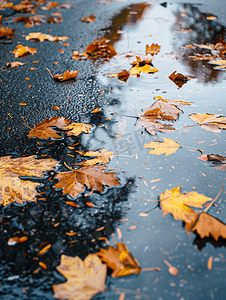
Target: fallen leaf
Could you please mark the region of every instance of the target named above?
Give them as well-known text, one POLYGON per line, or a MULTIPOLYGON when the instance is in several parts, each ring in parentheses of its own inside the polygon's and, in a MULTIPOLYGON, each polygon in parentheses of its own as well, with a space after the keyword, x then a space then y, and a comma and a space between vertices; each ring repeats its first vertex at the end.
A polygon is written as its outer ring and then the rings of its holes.
POLYGON ((11 6, 11 8, 17 11, 24 12, 31 12, 35 5, 30 1, 28 0, 23 0, 25 1, 21 1, 21 3, 11 6))
POLYGON ((171 130, 175 130, 172 126, 167 124, 167 125, 161 123, 157 121, 156 120, 155 118, 148 116, 142 116, 138 119, 140 119, 139 126, 138 124, 137 129, 141 127, 141 126, 145 127, 146 130, 152 135, 156 135, 157 133, 157 131, 162 132, 167 132, 171 130))
POLYGON ((10 62, 6 64, 6 66, 10 66, 12 68, 18 68, 16 67, 21 66, 27 63, 23 63, 18 61, 13 61, 15 62, 10 62))
POLYGON ((192 114, 188 116, 195 122, 199 124, 200 124, 201 128, 202 128, 208 131, 211 131, 219 133, 221 128, 222 129, 225 130, 226 128, 226 117, 221 117, 220 115, 208 114, 209 113, 203 114, 200 113, 196 114, 192 114))
POLYGON ((72 123, 68 125, 67 125, 61 128, 64 130, 68 130, 67 135, 69 136, 73 136, 71 135, 77 136, 81 134, 82 132, 87 133, 89 133, 91 128, 93 127, 92 125, 83 123, 72 123))
POLYGON ((128 249, 125 244, 116 242, 116 248, 111 246, 108 247, 108 250, 104 249, 105 248, 100 248, 100 252, 96 255, 100 256, 101 260, 106 263, 109 268, 113 270, 112 274, 110 275, 114 278, 134 274, 138 274, 142 270, 137 261, 130 253, 128 249))
POLYGON ((58 8, 66 8, 64 9, 74 8, 77 6, 75 5, 71 5, 67 3, 65 3, 59 6, 61 7, 58 8))
POLYGON ((56 80, 63 81, 67 80, 74 79, 76 78, 79 72, 79 70, 72 70, 70 71, 68 70, 66 71, 62 74, 57 74, 52 77, 56 80))
POLYGON ((51 159, 36 159, 35 156, 24 157, 16 158, 11 159, 10 156, 0 157, 0 204, 6 205, 12 202, 16 202, 21 204, 27 201, 35 201, 35 196, 39 195, 35 188, 40 184, 39 183, 20 179, 20 175, 21 176, 43 177, 43 171, 53 170, 52 169, 59 164, 51 159))
POLYGON ((58 4, 58 2, 54 2, 50 1, 47 3, 47 6, 43 6, 39 8, 42 10, 48 10, 57 6, 58 4))
POLYGON ((179 73, 177 73, 177 75, 175 70, 168 78, 172 81, 180 88, 186 83, 188 83, 186 82, 190 79, 188 77, 183 75, 179 73))
POLYGON ((48 18, 47 18, 46 22, 49 23, 53 24, 58 23, 62 23, 63 21, 62 16, 57 17, 57 18, 53 16, 52 16, 48 18))
POLYGON ((146 73, 155 73, 159 71, 159 70, 152 66, 148 64, 145 64, 145 65, 141 67, 137 66, 132 67, 130 70, 130 75, 139 75, 141 72, 146 73))
POLYGON ((146 55, 148 54, 155 55, 153 54, 158 54, 159 51, 160 53, 160 48, 162 47, 157 44, 152 43, 152 44, 150 47, 147 43, 146 48, 146 55))
POLYGON ((212 199, 201 194, 199 194, 195 191, 190 192, 186 193, 180 193, 180 191, 181 187, 176 187, 170 190, 166 189, 165 193, 160 194, 159 198, 160 200, 160 204, 163 212, 163 216, 169 213, 171 213, 173 216, 175 220, 181 220, 186 221, 193 212, 194 212, 189 206, 200 208, 204 207, 202 205, 208 201, 211 201, 212 199))
POLYGON ((126 82, 128 79, 130 75, 130 73, 126 70, 124 70, 120 72, 115 74, 111 74, 109 77, 118 77, 118 79, 120 79, 122 81, 126 82))
POLYGON ((215 55, 207 54, 196 54, 193 56, 189 56, 189 58, 196 60, 210 60, 215 58, 215 55))
POLYGON ((220 66, 216 66, 216 69, 225 69, 226 67, 226 60, 222 59, 218 59, 220 60, 213 60, 208 63, 219 65, 220 66))
POLYGON ((81 20, 81 21, 89 23, 91 23, 95 22, 95 20, 96 16, 92 14, 89 16, 84 18, 80 18, 81 20))
POLYGON ((105 150, 106 149, 100 149, 99 152, 95 151, 81 152, 83 151, 75 151, 78 153, 86 157, 95 157, 97 158, 87 160, 82 162, 76 165, 78 165, 91 166, 99 163, 102 164, 106 164, 113 158, 114 154, 113 152, 105 150))
POLYGON ((226 239, 226 224, 225 224, 216 218, 204 212, 194 211, 187 217, 187 219, 183 221, 185 221, 185 227, 186 231, 191 232, 197 232, 201 238, 207 237, 207 238, 211 236, 217 241, 218 241, 220 237, 226 239))
POLYGON ((40 25, 43 21, 43 19, 47 16, 43 15, 33 15, 35 16, 31 16, 27 17, 23 16, 12 18, 12 21, 17 22, 21 22, 25 23, 25 27, 29 27, 28 28, 35 26, 33 25, 40 25))
POLYGON ((15 30, 11 28, 7 27, 0 27, 0 38, 6 37, 10 37, 14 35, 15 30))
POLYGON ((216 168, 218 170, 225 171, 226 169, 226 157, 220 156, 216 154, 202 154, 202 156, 197 158, 203 161, 210 161, 212 162, 212 166, 216 168))
POLYGON ((61 255, 61 261, 60 265, 56 267, 57 271, 63 275, 67 280, 66 282, 59 284, 53 286, 54 298, 63 299, 67 298, 69 300, 88 300, 92 298, 97 294, 105 291, 105 284, 107 272, 107 268, 105 264, 104 265, 96 254, 90 254, 82 261, 78 256, 72 257, 64 255, 61 255))
POLYGON ((87 46, 85 53, 90 56, 92 56, 95 58, 99 57, 97 56, 103 57, 110 58, 117 54, 114 47, 112 45, 108 45, 107 43, 107 39, 103 38, 102 38, 94 41, 94 42, 87 46))
POLYGON ((35 52, 36 54, 37 49, 35 48, 31 48, 27 46, 24 47, 24 46, 20 44, 15 47, 18 48, 13 51, 14 55, 15 53, 15 58, 22 56, 27 53, 29 53, 33 55, 35 52))
POLYGON ((50 127, 56 127, 59 129, 60 129, 69 124, 71 122, 63 117, 54 117, 50 119, 48 119, 48 118, 43 121, 37 125, 29 132, 28 137, 36 137, 40 139, 45 139, 52 138, 57 139, 62 138, 56 131, 50 127))
POLYGON ((32 32, 34 33, 29 33, 29 35, 24 39, 29 40, 33 39, 36 40, 40 40, 38 41, 43 42, 44 40, 53 41, 61 41, 69 39, 69 37, 65 36, 58 36, 54 37, 51 35, 47 34, 43 34, 40 32, 32 32))
POLYGON ((149 151, 150 154, 157 155, 166 154, 166 156, 176 152, 176 150, 180 148, 181 146, 173 140, 168 138, 163 138, 163 142, 153 141, 149 142, 149 143, 144 145, 145 148, 154 148, 153 150, 149 151))
POLYGON ((61 172, 57 174, 55 178, 59 180, 55 187, 56 189, 61 188, 63 189, 63 194, 69 194, 74 199, 80 192, 84 192, 84 185, 86 185, 88 189, 95 190, 101 192, 103 191, 103 186, 105 185, 111 187, 120 185, 119 180, 115 175, 118 173, 103 172, 107 167, 104 165, 94 165, 96 166, 83 167, 79 169, 72 171, 61 172))

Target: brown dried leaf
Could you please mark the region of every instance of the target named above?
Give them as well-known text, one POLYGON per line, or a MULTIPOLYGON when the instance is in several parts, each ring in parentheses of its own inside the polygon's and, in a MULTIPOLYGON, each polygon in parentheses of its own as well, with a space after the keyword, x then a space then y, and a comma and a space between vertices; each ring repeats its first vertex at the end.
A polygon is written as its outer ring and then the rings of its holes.
POLYGON ((125 244, 116 242, 116 248, 111 246, 108 247, 108 250, 101 248, 99 253, 96 255, 100 256, 101 260, 106 263, 109 268, 113 270, 113 273, 110 275, 114 278, 134 274, 138 274, 142 270, 137 261, 131 254, 125 244))
POLYGON ((215 55, 207 54, 196 54, 193 56, 189 56, 189 58, 196 60, 210 60, 215 58, 215 55))
POLYGON ((62 16, 60 16, 57 18, 53 16, 49 17, 46 21, 48 23, 54 24, 57 23, 62 23, 63 21, 62 16))
POLYGON ((53 2, 51 1, 47 3, 47 6, 43 6, 39 8, 42 10, 48 10, 57 6, 58 4, 58 2, 53 2))
POLYGON ((116 74, 112 74, 108 77, 118 77, 119 80, 126 82, 128 79, 130 75, 130 73, 126 70, 124 70, 116 74))
POLYGON ((216 66, 216 69, 225 69, 226 67, 226 60, 224 59, 220 59, 218 60, 214 60, 210 61, 211 64, 215 64, 220 66, 216 66))
POLYGON ((70 71, 68 70, 66 71, 62 74, 57 74, 52 77, 56 80, 63 81, 71 79, 75 79, 77 76, 79 72, 79 70, 72 70, 70 71))
POLYGON ((96 59, 99 55, 101 57, 105 57, 110 58, 117 54, 114 47, 111 45, 106 44, 107 40, 108 39, 102 38, 94 41, 94 42, 87 46, 85 53, 88 55, 94 56, 96 59))
POLYGON ((40 25, 43 21, 43 19, 47 16, 43 15, 33 15, 35 16, 25 17, 23 16, 12 18, 12 21, 17 22, 21 22, 26 23, 25 26, 29 28, 34 26, 35 25, 40 25))
POLYGON ((186 224, 185 227, 186 231, 190 231, 197 232, 201 238, 208 237, 212 236, 217 242, 220 237, 226 239, 226 224, 225 224, 219 220, 208 214, 204 212, 201 212, 195 211, 185 220, 186 224))
POLYGON ((162 47, 157 44, 152 43, 152 44, 150 47, 147 43, 146 48, 146 55, 148 54, 155 55, 153 54, 158 54, 159 51, 160 53, 160 48, 162 47))
POLYGON ((62 299, 66 298, 70 300, 88 300, 92 298, 97 294, 105 291, 105 284, 107 272, 107 268, 105 264, 104 265, 96 254, 90 254, 85 258, 84 263, 78 256, 72 257, 64 255, 61 256, 61 262, 59 266, 57 266, 57 270, 68 280, 64 283, 53 285, 54 298, 62 299))
POLYGON ((35 198, 38 194, 35 188, 40 184, 35 182, 20 179, 19 176, 43 177, 43 171, 51 170, 59 164, 51 159, 36 159, 35 156, 17 158, 11 159, 10 156, 0 157, 0 204, 6 205, 12 202, 17 202, 21 204, 26 201, 35 201, 35 198))
POLYGON ((181 220, 186 221, 191 215, 194 212, 189 206, 201 208, 204 206, 201 206, 207 202, 207 201, 211 201, 212 199, 201 194, 199 194, 195 191, 190 192, 186 193, 180 193, 180 191, 181 187, 176 187, 170 190, 166 189, 165 193, 160 194, 159 199, 160 197, 160 203, 163 213, 163 215, 170 213, 172 214, 175 220, 181 220))
POLYGON ((6 66, 10 66, 12 68, 18 68, 16 67, 21 66, 27 63, 23 63, 18 61, 13 61, 15 62, 10 62, 6 64, 6 66))
POLYGON ((204 161, 209 161, 213 162, 212 166, 218 170, 225 171, 226 169, 226 157, 221 156, 214 154, 204 154, 200 157, 197 158, 204 161))
POLYGON ((24 0, 23 2, 22 0, 20 4, 18 4, 11 6, 11 8, 17 11, 24 12, 31 12, 35 5, 30 1, 28 0, 24 0))
POLYGON ((54 37, 51 35, 47 34, 43 34, 40 32, 31 32, 33 33, 29 33, 29 35, 24 38, 27 40, 39 40, 41 42, 45 41, 43 40, 54 41, 61 41, 69 39, 69 37, 65 36, 58 36, 54 37))
POLYGON ((156 135, 157 133, 157 131, 162 132, 168 132, 170 130, 175 130, 172 126, 167 124, 167 125, 159 123, 155 118, 147 116, 142 116, 141 115, 139 124, 137 128, 137 129, 141 127, 141 126, 145 127, 146 130, 152 135, 156 135))
POLYGON ((57 127, 59 130, 70 123, 70 120, 68 120, 63 117, 54 117, 50 119, 48 119, 48 118, 37 125, 29 132, 28 137, 36 137, 40 139, 57 138, 55 139, 61 138, 59 139, 63 138, 53 129, 50 127, 57 127))
POLYGON ((199 124, 200 124, 201 128, 202 128, 208 131, 211 131, 219 133, 220 131, 220 129, 225 130, 226 128, 226 117, 221 117, 220 115, 208 114, 209 113, 203 114, 200 113, 196 114, 192 114, 188 116, 195 122, 199 124))
POLYGON ((0 38, 6 37, 10 37, 14 35, 15 30, 11 28, 7 27, 0 27, 0 38))
POLYGON ((188 77, 183 75, 179 73, 177 73, 177 75, 175 70, 168 78, 172 81, 180 88, 186 83, 188 83, 186 82, 190 79, 188 77))
POLYGON ((69 194, 73 198, 79 195, 80 192, 84 192, 84 185, 86 185, 88 189, 95 190, 101 192, 103 191, 103 186, 106 185, 110 187, 114 186, 118 186, 121 184, 117 181, 120 180, 116 177, 117 173, 103 172, 107 167, 103 165, 98 165, 94 166, 84 167, 72 171, 57 173, 56 177, 59 181, 55 186, 56 189, 61 188, 63 189, 63 194, 69 194))
POLYGON ((73 136, 71 135, 77 136, 83 132, 85 133, 89 133, 91 128, 93 127, 92 125, 83 123, 72 123, 68 125, 63 127, 62 129, 64 130, 68 130, 67 135, 69 136, 73 136))
POLYGON ((92 23, 95 22, 96 15, 91 14, 90 16, 84 18, 80 18, 82 22, 92 23))
POLYGON ((20 44, 15 47, 18 48, 13 51, 14 55, 15 53, 15 58, 22 56, 28 53, 32 54, 32 56, 35 52, 36 54, 37 49, 35 48, 31 48, 27 46, 24 47, 24 46, 20 44))

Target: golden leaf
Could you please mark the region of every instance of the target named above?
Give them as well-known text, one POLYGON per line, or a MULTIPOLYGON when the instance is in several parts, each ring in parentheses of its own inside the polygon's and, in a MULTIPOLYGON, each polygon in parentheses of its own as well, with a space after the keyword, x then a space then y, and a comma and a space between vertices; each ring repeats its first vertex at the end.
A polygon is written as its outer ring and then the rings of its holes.
POLYGON ((163 138, 163 142, 153 141, 150 142, 143 147, 148 148, 154 148, 153 150, 149 151, 150 154, 157 155, 166 154, 166 156, 176 152, 176 150, 180 148, 180 146, 178 143, 171 139, 167 138, 163 138))
POLYGON ((43 10, 48 10, 57 6, 58 4, 58 2, 54 2, 50 1, 46 4, 48 5, 46 6, 39 7, 43 10))
POLYGON ((160 52, 160 48, 162 47, 157 44, 152 43, 152 44, 150 47, 147 43, 146 48, 146 56, 148 53, 153 55, 155 54, 159 54, 157 53, 160 52))
POLYGON ((97 158, 87 160, 80 163, 78 165, 90 166, 93 165, 100 163, 101 164, 106 164, 113 158, 114 154, 113 152, 105 150, 106 149, 100 149, 99 152, 95 151, 81 152, 83 151, 75 151, 78 153, 84 156, 92 156, 97 158))
POLYGON ((20 44, 15 47, 18 48, 13 51, 14 55, 15 53, 15 58, 22 56, 27 53, 29 53, 33 55, 35 52, 36 54, 37 49, 35 48, 31 48, 27 46, 24 47, 24 46, 20 44))
POLYGON ((21 66, 27 63, 18 62, 20 61, 16 61, 14 62, 10 62, 6 64, 6 66, 10 66, 12 68, 18 68, 16 67, 21 66))
POLYGON ((84 18, 80 18, 81 20, 81 21, 89 23, 91 23, 95 22, 95 20, 96 16, 92 14, 89 16, 84 18))
POLYGON ((62 74, 57 74, 52 77, 55 79, 61 81, 63 81, 71 79, 75 79, 77 76, 79 72, 79 70, 72 70, 70 71, 68 70, 66 71, 62 74))
POLYGON ((195 122, 199 124, 200 124, 201 128, 202 128, 208 131, 219 132, 220 132, 220 129, 226 130, 226 117, 221 117, 220 115, 208 114, 209 113, 203 114, 199 113, 197 114, 192 114, 188 116, 195 122))
POLYGON ((66 282, 61 284, 53 285, 54 297, 59 299, 78 300, 89 300, 97 294, 106 291, 105 282, 107 273, 107 269, 106 265, 102 263, 99 257, 95 254, 90 254, 85 258, 84 263, 78 256, 72 257, 64 255, 61 256, 61 262, 59 266, 57 266, 57 271, 61 273, 67 280, 66 282))
POLYGON ((56 127, 60 129, 69 124, 70 122, 70 120, 68 120, 63 117, 54 117, 50 119, 47 119, 43 121, 37 125, 29 132, 28 137, 36 137, 40 139, 57 138, 62 138, 55 130, 50 127, 56 127))
POLYGON ((15 30, 8 27, 0 27, 0 38, 5 37, 9 37, 14 35, 14 32, 15 30))
POLYGON ((159 70, 152 66, 148 64, 145 64, 145 65, 141 67, 137 66, 132 67, 130 70, 130 75, 139 75, 141 72, 146 73, 155 73, 159 71, 159 70))
POLYGON ((71 135, 77 136, 83 132, 85 133, 89 133, 91 128, 93 127, 92 125, 83 123, 72 123, 70 124, 61 128, 64 130, 70 130, 67 133, 68 136, 73 136, 71 135))
POLYGON ((58 36, 54 37, 51 35, 47 34, 43 34, 40 32, 31 32, 33 33, 29 33, 29 35, 24 39, 29 40, 33 39, 36 40, 40 40, 38 41, 43 42, 44 40, 55 41, 61 41, 69 39, 69 37, 65 36, 58 36))
POLYGON ((221 69, 225 69, 226 67, 226 60, 222 59, 218 59, 220 60, 213 60, 209 62, 212 64, 220 65, 216 67, 217 70, 217 68, 221 69))
POLYGON ((72 171, 57 173, 56 177, 59 181, 55 186, 56 189, 61 188, 63 189, 63 194, 69 194, 74 199, 80 192, 84 192, 84 184, 90 189, 95 190, 101 192, 103 191, 103 186, 105 185, 111 187, 120 185, 119 180, 115 175, 118 173, 103 172, 103 170, 107 168, 105 165, 94 165, 96 166, 83 167, 79 169, 72 171))
POLYGON ((17 202, 22 204, 25 201, 35 201, 35 196, 38 194, 35 188, 39 183, 29 181, 20 179, 19 176, 43 177, 43 171, 47 171, 52 169, 59 164, 51 159, 35 159, 35 156, 24 157, 11 159, 10 156, 0 157, 0 204, 6 205, 12 202, 17 202))
POLYGON ((102 261, 106 263, 109 268, 113 270, 113 273, 110 275, 114 278, 122 276, 125 276, 133 274, 138 274, 142 270, 137 261, 130 253, 128 249, 125 244, 116 242, 116 248, 111 246, 108 247, 108 250, 101 248, 99 253, 96 254, 100 256, 100 257, 102 261))
POLYGON ((211 201, 212 199, 201 194, 199 194, 195 191, 190 192, 186 193, 180 193, 180 191, 181 187, 176 187, 168 191, 167 188, 165 192, 165 193, 160 194, 159 199, 160 197, 160 203, 163 213, 163 215, 170 213, 172 214, 175 220, 181 220, 186 221, 193 212, 194 212, 189 206, 195 207, 202 208, 202 205, 208 201, 211 201))

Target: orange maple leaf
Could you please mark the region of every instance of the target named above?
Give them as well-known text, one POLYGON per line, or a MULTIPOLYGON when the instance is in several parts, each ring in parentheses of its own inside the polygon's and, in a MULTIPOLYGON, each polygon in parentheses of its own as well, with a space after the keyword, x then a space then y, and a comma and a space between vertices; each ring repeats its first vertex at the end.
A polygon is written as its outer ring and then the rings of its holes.
POLYGON ((24 46, 20 44, 15 47, 18 48, 13 51, 14 55, 15 53, 15 58, 22 56, 27 53, 29 53, 33 55, 35 52, 36 54, 37 49, 35 48, 31 48, 27 46, 24 47, 24 46))

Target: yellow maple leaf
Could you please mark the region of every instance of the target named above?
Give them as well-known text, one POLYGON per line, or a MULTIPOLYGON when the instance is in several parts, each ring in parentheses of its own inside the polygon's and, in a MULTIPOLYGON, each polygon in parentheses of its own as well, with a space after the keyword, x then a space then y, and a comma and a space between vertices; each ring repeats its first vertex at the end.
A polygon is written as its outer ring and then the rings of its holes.
POLYGON ((99 152, 95 151, 90 151, 86 152, 80 151, 75 151, 78 153, 82 155, 87 157, 87 156, 91 157, 95 157, 97 158, 87 160, 82 162, 76 165, 82 165, 89 166, 94 165, 99 163, 104 164, 108 163, 113 157, 114 155, 114 153, 110 151, 108 151, 104 149, 100 149, 99 152))
POLYGON ((43 177, 43 171, 47 171, 52 169, 59 164, 51 159, 36 159, 35 156, 23 157, 11 159, 10 156, 0 157, 0 204, 6 205, 12 202, 22 203, 25 201, 35 201, 35 197, 37 194, 36 187, 39 183, 20 179, 19 176, 43 177))
POLYGON ((130 69, 130 75, 139 75, 141 72, 146 73, 155 73, 159 71, 159 70, 154 67, 150 66, 152 65, 146 64, 144 66, 140 66, 142 67, 135 65, 137 66, 135 66, 130 69))
POLYGON ((72 257, 64 255, 61 256, 61 262, 57 269, 67 280, 66 282, 61 284, 53 285, 54 297, 59 299, 78 300, 89 300, 97 294, 106 290, 105 283, 107 272, 107 266, 101 262, 100 258, 95 254, 90 254, 85 258, 84 263, 78 256, 72 257))
POLYGON ((175 220, 181 220, 185 221, 190 218, 191 213, 195 212, 188 206, 190 206, 200 208, 204 207, 202 205, 208 201, 210 201, 213 199, 200 194, 199 194, 195 191, 190 192, 186 193, 180 193, 180 191, 181 187, 176 187, 170 190, 166 189, 165 193, 160 194, 159 199, 160 197, 160 203, 163 213, 163 215, 170 213, 172 214, 175 220))
POLYGON ((73 135, 76 136, 77 136, 83 132, 85 133, 89 133, 91 128, 93 127, 92 125, 83 123, 72 123, 68 125, 63 127, 62 129, 65 130, 69 130, 67 134, 69 136, 73 135))
POLYGON ((143 147, 148 148, 154 148, 154 149, 149 151, 150 154, 157 155, 166 154, 166 156, 176 152, 181 146, 178 143, 171 139, 167 138, 163 138, 163 142, 153 141, 150 142, 143 147))
POLYGON ((220 115, 208 114, 209 113, 203 114, 200 113, 196 114, 192 114, 188 116, 195 122, 199 124, 200 124, 201 128, 202 128, 208 131, 219 132, 220 132, 220 129, 225 130, 226 128, 226 117, 221 117, 220 115))

